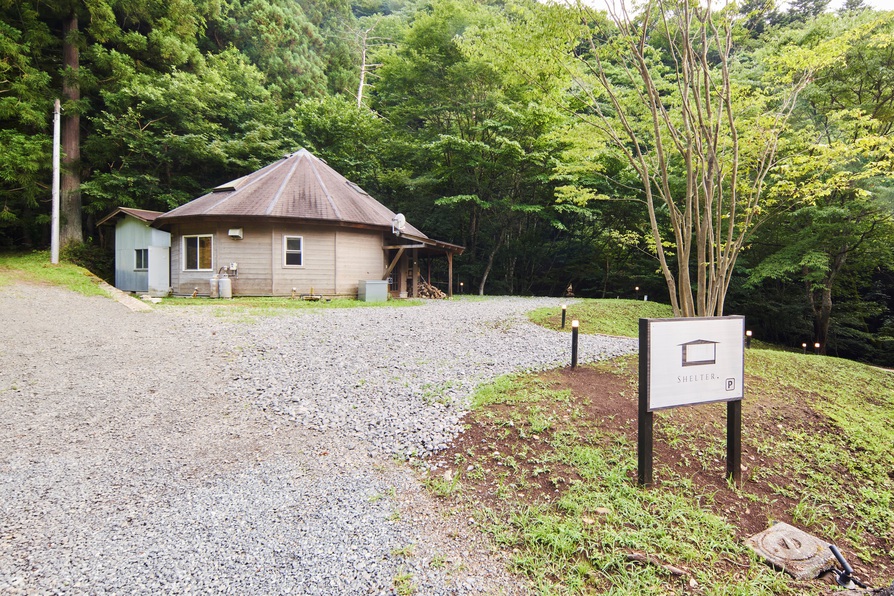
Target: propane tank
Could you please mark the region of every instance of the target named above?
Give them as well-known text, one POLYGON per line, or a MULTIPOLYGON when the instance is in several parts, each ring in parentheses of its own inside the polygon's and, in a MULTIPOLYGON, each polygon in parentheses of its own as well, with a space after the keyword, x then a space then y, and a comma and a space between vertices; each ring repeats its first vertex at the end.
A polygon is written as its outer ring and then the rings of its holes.
POLYGON ((229 277, 225 274, 219 278, 219 297, 222 299, 232 299, 232 281, 229 277))
POLYGON ((219 274, 214 274, 210 279, 210 291, 209 298, 219 298, 219 274))

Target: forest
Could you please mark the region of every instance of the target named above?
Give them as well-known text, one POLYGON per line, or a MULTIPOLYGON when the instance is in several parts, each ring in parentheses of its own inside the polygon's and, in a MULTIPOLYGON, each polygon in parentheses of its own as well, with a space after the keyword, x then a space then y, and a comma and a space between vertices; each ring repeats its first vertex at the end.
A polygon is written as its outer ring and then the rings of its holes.
POLYGON ((798 349, 819 342, 821 352, 894 367, 894 13, 874 10, 855 0, 832 12, 826 0, 796 0, 785 7, 763 0, 712 6, 693 0, 654 0, 629 6, 502 0, 0 0, 0 250, 44 249, 49 245, 53 103, 62 99, 62 237, 66 256, 101 274, 109 268, 113 237, 95 223, 118 206, 167 211, 304 146, 390 208, 434 237, 467 247, 454 266, 466 293, 562 296, 570 284, 576 297, 656 299, 671 304, 677 316, 745 315, 754 337, 798 349))

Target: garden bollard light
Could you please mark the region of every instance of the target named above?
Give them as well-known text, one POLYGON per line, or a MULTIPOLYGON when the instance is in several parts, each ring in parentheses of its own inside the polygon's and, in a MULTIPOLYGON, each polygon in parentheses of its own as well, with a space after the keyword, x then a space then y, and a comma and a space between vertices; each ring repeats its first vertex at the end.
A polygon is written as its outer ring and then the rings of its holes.
POLYGON ((572 370, 577 366, 578 356, 578 345, 579 323, 577 320, 572 320, 571 324, 572 328, 572 342, 571 365, 572 370))
POLYGON ((566 321, 566 313, 567 305, 562 303, 561 308, 561 328, 564 329, 566 321))
POLYGON ((746 349, 750 349, 751 345, 752 333, 751 329, 746 331, 745 347, 746 349))

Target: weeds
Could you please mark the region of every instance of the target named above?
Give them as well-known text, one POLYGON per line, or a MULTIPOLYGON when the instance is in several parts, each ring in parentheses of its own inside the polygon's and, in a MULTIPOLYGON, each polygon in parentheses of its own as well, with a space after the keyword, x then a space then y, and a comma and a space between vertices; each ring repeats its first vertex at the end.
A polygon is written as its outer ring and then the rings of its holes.
MULTIPOLYGON (((476 510, 480 525, 512 558, 513 569, 525 575, 539 594, 592 593, 623 594, 700 592, 721 595, 817 594, 823 586, 796 582, 762 564, 743 545, 737 531, 738 511, 771 520, 782 518, 846 547, 864 563, 889 555, 894 537, 892 482, 894 431, 894 375, 849 363, 753 349, 747 355, 749 395, 744 404, 746 483, 742 488, 723 482, 725 451, 722 407, 714 405, 663 413, 656 425, 656 439, 677 452, 675 460, 656 466, 657 486, 646 490, 636 486, 635 421, 612 414, 595 420, 587 416, 580 397, 565 389, 553 373, 502 377, 473 396, 476 409, 467 421, 473 441, 458 444, 444 458, 457 468, 454 474, 428 481, 431 490, 476 510), (684 570, 685 575, 676 579, 658 566, 630 560, 631 553, 641 553, 684 570), (707 490, 692 478, 693 470, 719 474, 717 487, 707 490), (465 470, 463 492, 446 489, 465 470), (757 482, 762 492, 752 492, 757 482)), ((599 371, 631 379, 627 400, 634 397, 636 358, 623 358, 596 366, 599 371)))
POLYGON ((405 571, 401 571, 393 578, 393 585, 397 594, 400 596, 410 596, 416 593, 417 589, 416 585, 413 582, 413 575, 405 571))

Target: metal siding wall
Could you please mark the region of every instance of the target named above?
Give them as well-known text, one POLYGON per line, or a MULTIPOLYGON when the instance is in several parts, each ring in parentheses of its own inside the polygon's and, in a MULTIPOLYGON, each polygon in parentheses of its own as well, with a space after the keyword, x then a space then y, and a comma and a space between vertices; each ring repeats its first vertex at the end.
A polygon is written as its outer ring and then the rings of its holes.
POLYGON ((116 226, 115 241, 115 286, 123 291, 136 292, 144 292, 148 290, 148 271, 134 271, 135 261, 135 249, 140 248, 148 248, 151 237, 151 229, 144 223, 126 215, 116 226))

